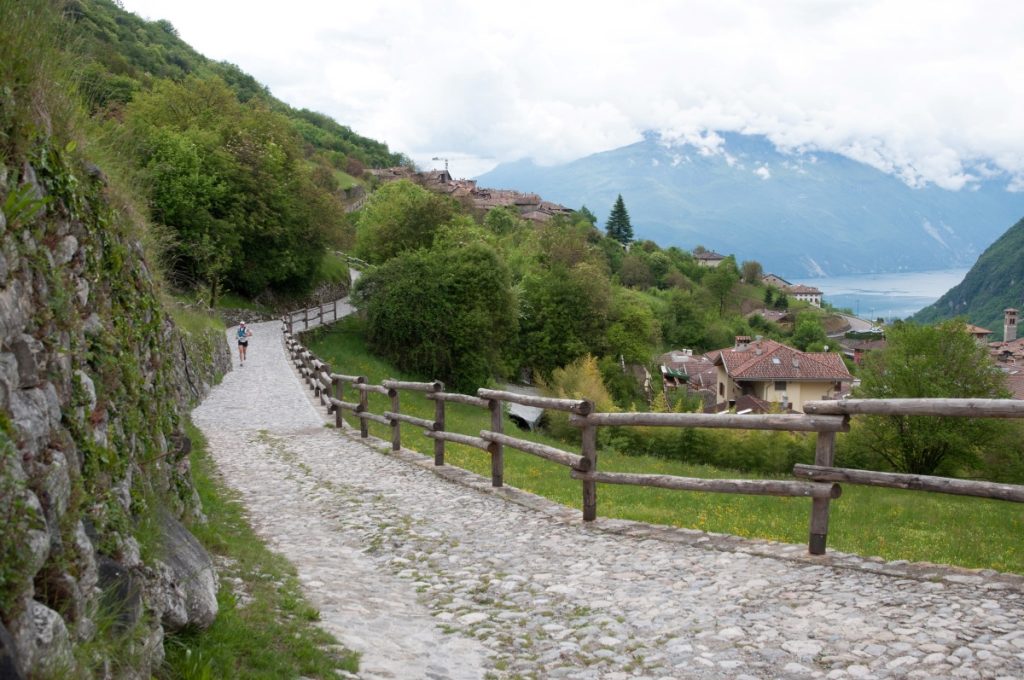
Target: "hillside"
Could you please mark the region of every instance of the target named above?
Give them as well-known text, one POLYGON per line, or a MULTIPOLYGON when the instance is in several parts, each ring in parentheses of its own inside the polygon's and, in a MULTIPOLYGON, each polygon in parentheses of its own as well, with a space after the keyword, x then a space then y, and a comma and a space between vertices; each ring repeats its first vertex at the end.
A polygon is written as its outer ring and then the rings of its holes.
POLYGON ((688 144, 669 143, 655 134, 647 134, 641 142, 552 167, 540 167, 527 160, 502 165, 478 178, 481 186, 497 186, 538 193, 546 199, 575 208, 585 205, 604 222, 617 195, 622 193, 638 238, 689 249, 699 244, 711 249, 762 262, 766 270, 788 277, 900 271, 922 271, 969 265, 998 235, 1003 226, 1024 215, 1024 193, 1009 193, 998 179, 976 183, 972 190, 953 192, 931 186, 915 190, 893 176, 835 153, 803 151, 782 152, 762 136, 722 133, 723 144, 713 151, 688 144))
POLYGON ((1024 308, 1024 244, 1024 218, 1015 224, 982 254, 961 283, 950 290, 933 304, 917 313, 912 319, 921 323, 932 323, 940 320, 958 316, 965 317, 970 322, 994 331, 993 339, 1002 339, 1003 310, 1009 307, 1024 308))
POLYGON ((74 51, 84 60, 81 88, 93 111, 114 111, 130 101, 137 92, 148 89, 159 79, 181 81, 190 76, 219 78, 225 81, 242 102, 263 101, 268 107, 285 115, 309 146, 308 153, 320 152, 328 155, 342 169, 351 158, 368 167, 383 167, 397 165, 407 160, 400 154, 390 152, 386 144, 360 135, 322 114, 303 109, 296 109, 275 98, 268 89, 234 64, 213 61, 200 54, 179 38, 172 24, 164 20, 150 22, 122 9, 114 0, 70 0, 64 14, 70 20, 74 51))

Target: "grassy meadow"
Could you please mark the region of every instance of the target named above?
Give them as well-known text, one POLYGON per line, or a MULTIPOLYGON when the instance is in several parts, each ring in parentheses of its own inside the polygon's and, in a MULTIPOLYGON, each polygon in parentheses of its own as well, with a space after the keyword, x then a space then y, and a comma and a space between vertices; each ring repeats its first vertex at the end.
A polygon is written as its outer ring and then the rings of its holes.
MULTIPOLYGON (((832 502, 828 548, 863 555, 1024 573, 1024 506, 1007 502, 846 484, 841 498, 832 502)), ((794 543, 806 543, 811 499, 699 493, 603 484, 598 486, 598 515, 794 543)), ((424 380, 422 376, 403 375, 367 350, 357 320, 352 318, 306 336, 310 349, 340 373, 365 376, 374 385, 386 378, 424 380)), ((570 478, 566 467, 505 447, 505 483, 575 508, 581 508, 581 483, 570 478)), ((758 478, 749 474, 648 456, 627 456, 606 447, 599 450, 599 470, 714 478, 758 478)), ((479 408, 449 403, 446 408, 446 430, 473 435, 489 427, 489 415, 479 408)), ((489 477, 489 454, 469 447, 447 443, 446 462, 489 477)), ((402 392, 401 412, 432 420, 434 403, 416 393, 402 392)), ((433 442, 414 426, 402 425, 402 445, 432 456, 433 442)), ((519 430, 506 418, 505 430, 511 435, 578 452, 578 445, 519 430)), ((379 414, 391 408, 386 396, 370 394, 370 412, 379 414)), ((370 433, 388 441, 390 428, 370 422, 370 433)), ((358 400, 353 389, 343 395, 346 401, 358 400)), ((359 422, 346 412, 346 422, 357 427, 359 422)))

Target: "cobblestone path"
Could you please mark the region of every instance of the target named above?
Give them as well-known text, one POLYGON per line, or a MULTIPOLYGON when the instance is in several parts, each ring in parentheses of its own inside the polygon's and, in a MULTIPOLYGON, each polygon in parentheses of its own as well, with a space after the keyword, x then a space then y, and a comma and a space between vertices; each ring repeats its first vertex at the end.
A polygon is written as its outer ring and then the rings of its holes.
POLYGON ((240 492, 256 531, 296 565, 308 596, 321 612, 322 625, 362 656, 360 678, 528 678, 619 679, 639 678, 1024 678, 1024 579, 842 556, 809 558, 804 547, 709 536, 697 532, 600 519, 591 527, 582 524, 577 513, 513 489, 490 491, 487 480, 447 467, 438 475, 427 459, 412 453, 389 455, 351 434, 330 428, 287 361, 278 323, 254 324, 247 366, 235 369, 193 414, 209 440, 212 454, 227 483, 240 492))

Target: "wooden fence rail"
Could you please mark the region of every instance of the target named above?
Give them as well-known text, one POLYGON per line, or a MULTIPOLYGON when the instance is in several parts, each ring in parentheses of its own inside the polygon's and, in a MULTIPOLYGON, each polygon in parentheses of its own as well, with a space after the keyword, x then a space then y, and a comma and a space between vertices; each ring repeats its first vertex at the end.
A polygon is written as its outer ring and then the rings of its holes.
POLYGON ((365 377, 334 373, 291 334, 293 314, 284 319, 285 344, 300 375, 335 415, 336 426, 343 426, 342 412, 348 411, 360 420, 360 436, 369 437, 368 421, 390 426, 392 450, 401 449, 401 424, 417 427, 434 443, 434 465, 445 465, 445 444, 452 442, 490 453, 492 486, 503 486, 505 446, 568 467, 570 477, 581 482, 584 522, 597 519, 597 484, 634 485, 697 492, 806 497, 811 499, 808 540, 810 554, 826 553, 830 502, 842 496, 839 482, 955 494, 1024 502, 1024 486, 915 475, 895 474, 833 467, 836 432, 848 432, 851 415, 883 415, 990 418, 1024 418, 1024 401, 983 399, 905 399, 821 401, 804 403, 805 414, 744 415, 676 413, 595 413, 592 401, 560 399, 480 388, 475 395, 444 392, 444 383, 383 380, 380 385, 369 384, 365 377), (793 473, 799 480, 700 479, 666 475, 598 471, 597 428, 635 426, 712 428, 805 432, 816 433, 815 465, 795 465, 793 473), (509 403, 566 411, 571 424, 581 429, 580 454, 504 434, 504 408, 509 403), (446 431, 445 406, 450 402, 489 410, 491 426, 475 435, 446 431), (400 393, 404 391, 434 402, 434 420, 401 413, 400 393), (369 413, 368 394, 387 395, 391 407, 379 414, 369 413), (344 400, 345 387, 358 391, 359 402, 344 400))

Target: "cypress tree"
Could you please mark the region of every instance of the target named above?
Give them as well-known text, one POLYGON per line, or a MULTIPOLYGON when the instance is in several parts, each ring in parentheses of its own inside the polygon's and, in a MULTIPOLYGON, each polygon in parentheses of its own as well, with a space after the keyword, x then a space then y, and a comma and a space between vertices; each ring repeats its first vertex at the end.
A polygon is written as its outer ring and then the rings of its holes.
POLYGON ((614 204, 606 225, 606 232, 609 237, 618 241, 624 245, 628 245, 633 239, 633 231, 628 213, 625 206, 621 194, 619 194, 614 204))

